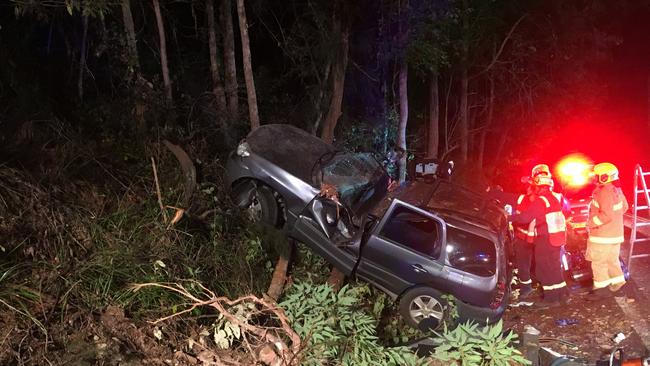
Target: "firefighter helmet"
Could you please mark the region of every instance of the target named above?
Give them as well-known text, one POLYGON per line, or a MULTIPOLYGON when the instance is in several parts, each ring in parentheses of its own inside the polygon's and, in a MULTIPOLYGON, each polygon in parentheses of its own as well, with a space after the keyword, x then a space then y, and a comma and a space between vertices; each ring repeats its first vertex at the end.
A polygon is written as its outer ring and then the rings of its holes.
POLYGON ((539 174, 537 175, 533 178, 532 183, 535 186, 544 186, 553 187, 554 183, 553 184, 553 180, 550 175, 546 175, 541 173, 537 173, 539 174))
POLYGON ((598 184, 607 184, 619 179, 619 173, 617 167, 611 163, 605 162, 606 163, 601 163, 594 166, 593 170, 597 180, 598 184))
POLYGON ((542 174, 550 177, 551 173, 548 165, 544 164, 538 164, 532 168, 531 175, 533 178, 538 175, 542 174))

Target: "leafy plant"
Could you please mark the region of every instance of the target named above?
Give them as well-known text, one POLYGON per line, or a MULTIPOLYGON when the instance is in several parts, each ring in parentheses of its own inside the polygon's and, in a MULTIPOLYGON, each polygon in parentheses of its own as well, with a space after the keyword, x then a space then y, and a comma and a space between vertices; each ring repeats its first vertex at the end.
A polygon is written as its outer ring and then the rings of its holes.
POLYGON ((361 305, 362 296, 368 292, 368 286, 346 286, 336 292, 328 285, 316 285, 306 282, 294 283, 286 299, 279 305, 284 308, 292 326, 306 344, 304 365, 320 365, 327 363, 346 365, 415 365, 423 363, 418 357, 405 347, 388 348, 378 343, 377 330, 377 319, 373 317, 372 311, 361 305))
POLYGON ((438 339, 439 344, 432 356, 435 359, 457 365, 502 366, 508 366, 515 362, 526 365, 530 364, 512 344, 517 338, 516 333, 511 332, 504 335, 501 321, 494 325, 482 327, 475 323, 468 322, 460 325, 452 330, 445 329, 438 339))

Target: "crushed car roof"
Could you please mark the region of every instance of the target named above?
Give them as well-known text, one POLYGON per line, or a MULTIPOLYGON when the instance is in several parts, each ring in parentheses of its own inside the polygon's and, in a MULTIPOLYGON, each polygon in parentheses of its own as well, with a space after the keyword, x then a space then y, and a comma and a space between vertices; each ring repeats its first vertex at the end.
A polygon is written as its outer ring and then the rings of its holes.
POLYGON ((505 217, 503 211, 480 194, 443 180, 438 180, 432 184, 415 181, 407 183, 389 194, 374 208, 372 213, 377 216, 382 216, 388 208, 394 198, 425 210, 459 221, 463 221, 491 230, 498 230, 505 222, 505 217))

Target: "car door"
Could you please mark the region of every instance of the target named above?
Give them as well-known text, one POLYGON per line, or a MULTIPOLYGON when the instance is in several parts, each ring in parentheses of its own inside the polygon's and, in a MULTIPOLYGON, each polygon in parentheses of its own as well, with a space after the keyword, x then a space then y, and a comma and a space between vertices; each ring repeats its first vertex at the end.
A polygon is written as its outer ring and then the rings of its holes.
POLYGON ((443 220, 428 212, 398 200, 394 200, 384 216, 361 249, 361 258, 357 271, 357 276, 370 282, 387 292, 396 296, 415 284, 427 284, 435 287, 442 285, 446 276, 441 253, 444 247, 445 237, 445 224, 443 220))
POLYGON ((295 224, 290 233, 291 237, 303 243, 315 253, 319 255, 345 275, 350 275, 358 260, 359 246, 360 240, 355 240, 358 234, 349 222, 343 226, 338 222, 343 220, 343 208, 334 204, 325 197, 317 196, 304 210, 297 219, 295 224), (343 244, 338 239, 345 239, 343 244))

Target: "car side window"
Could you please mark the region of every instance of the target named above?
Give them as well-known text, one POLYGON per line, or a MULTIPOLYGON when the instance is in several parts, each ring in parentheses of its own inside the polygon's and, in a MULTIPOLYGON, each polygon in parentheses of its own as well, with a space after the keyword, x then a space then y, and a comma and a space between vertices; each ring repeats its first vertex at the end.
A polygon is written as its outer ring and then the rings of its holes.
POLYGON ((463 231, 448 225, 446 233, 447 243, 446 251, 448 254, 449 263, 453 267, 466 272, 485 277, 490 277, 496 273, 496 248, 493 242, 486 238, 463 231))
POLYGON ((441 244, 440 234, 441 226, 439 222, 431 218, 410 209, 404 206, 397 206, 392 212, 381 230, 379 236, 423 254, 434 258, 438 258, 440 254, 441 244))

